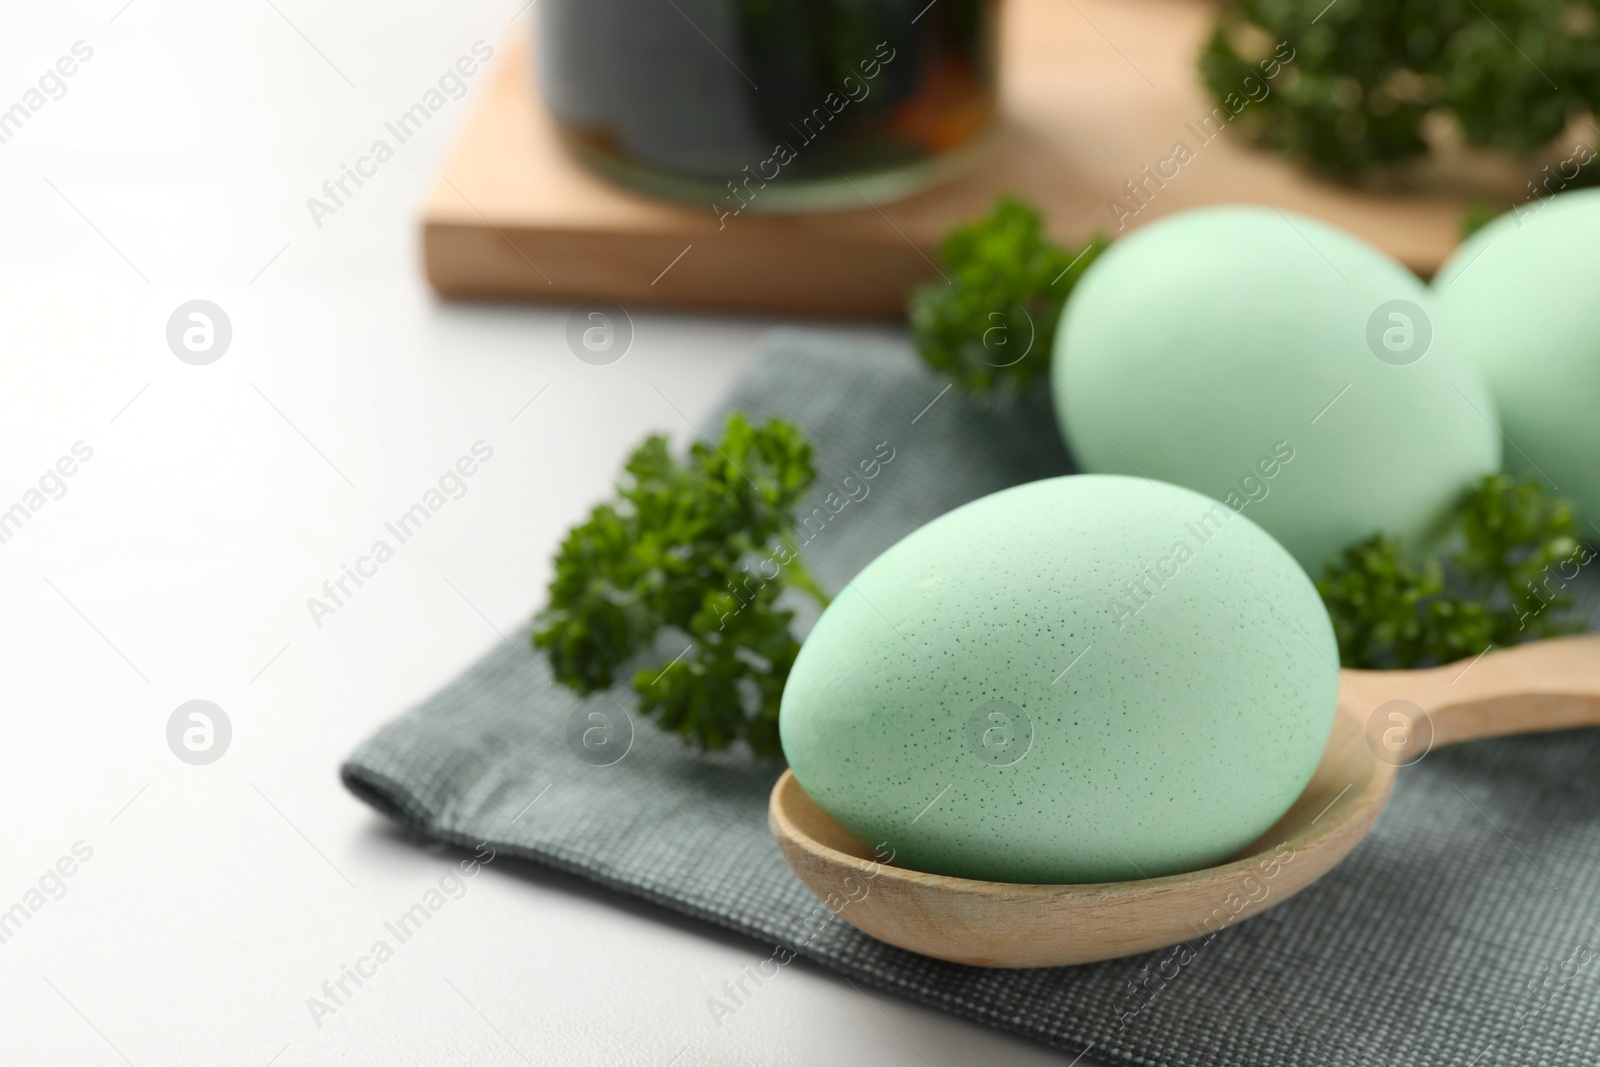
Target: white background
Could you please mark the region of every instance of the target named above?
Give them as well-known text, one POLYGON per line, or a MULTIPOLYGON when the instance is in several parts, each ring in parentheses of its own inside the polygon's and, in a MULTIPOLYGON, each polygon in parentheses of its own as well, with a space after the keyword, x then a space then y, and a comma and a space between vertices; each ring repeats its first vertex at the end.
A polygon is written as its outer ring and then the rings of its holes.
POLYGON ((0 111, 11 106, 80 39, 94 55, 0 150, 0 353, 0 511, 13 505, 78 440, 94 454, 0 551, 0 642, 5 688, 0 910, 17 902, 79 840, 94 854, 0 951, 0 1062, 7 1064, 669 1064, 1066 1062, 1059 1056, 794 964, 718 1029, 705 1003, 766 949, 571 879, 502 861, 483 872, 320 1028, 306 1006, 455 860, 404 841, 337 783, 340 759, 386 720, 442 685, 538 607, 557 537, 605 492, 625 451, 649 429, 686 439, 751 357, 766 321, 637 313, 633 350, 610 368, 581 364, 563 342, 568 309, 440 305, 422 284, 415 210, 473 99, 453 101, 318 229, 305 205, 479 39, 496 48, 534 18, 516 2, 315 4, 306 0, 6 2, 0 31, 0 111), (452 502, 319 629, 305 605, 479 439, 495 452, 452 502), (181 363, 165 345, 165 324, 176 305, 198 297, 219 303, 233 322, 232 347, 209 367, 181 363), (214 700, 233 721, 233 744, 217 764, 189 767, 168 751, 164 728, 179 703, 214 700))

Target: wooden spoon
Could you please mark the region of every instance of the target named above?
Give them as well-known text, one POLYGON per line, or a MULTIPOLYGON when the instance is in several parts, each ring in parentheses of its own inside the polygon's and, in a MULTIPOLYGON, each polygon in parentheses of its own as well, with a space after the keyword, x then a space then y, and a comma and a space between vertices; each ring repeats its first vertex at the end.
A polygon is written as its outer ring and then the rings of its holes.
POLYGON ((1397 767, 1419 760, 1430 748, 1472 740, 1600 724, 1600 634, 1532 643, 1431 669, 1411 671, 1342 671, 1335 724, 1321 760, 1302 795, 1272 828, 1230 863, 1189 873, 1113 883, 1052 885, 989 882, 924 873, 890 865, 832 821, 807 795, 791 771, 785 771, 770 796, 769 826, 794 871, 830 908, 863 932, 904 949, 949 961, 987 967, 1039 967, 1086 963, 1132 955, 1196 939, 1288 899, 1348 855, 1373 824, 1390 795, 1397 767))

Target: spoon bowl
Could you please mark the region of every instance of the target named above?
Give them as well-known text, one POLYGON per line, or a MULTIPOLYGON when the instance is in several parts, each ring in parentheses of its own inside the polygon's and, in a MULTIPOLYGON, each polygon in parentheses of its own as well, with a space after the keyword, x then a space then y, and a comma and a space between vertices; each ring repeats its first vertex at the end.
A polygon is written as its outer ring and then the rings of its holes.
POLYGON ((794 873, 833 911, 874 938, 920 954, 967 965, 1018 968, 1080 964, 1128 956, 1200 938, 1282 902, 1323 875, 1353 850, 1376 820, 1391 793, 1397 769, 1423 758, 1434 747, 1477 739, 1600 724, 1600 635, 1550 640, 1486 653, 1473 660, 1417 671, 1341 671, 1337 713, 1326 749, 1305 790, 1276 824, 1237 857, 1217 867, 1154 878, 1094 884, 1028 884, 982 881, 908 870, 850 835, 817 806, 790 771, 785 771, 770 794, 769 826, 794 873))

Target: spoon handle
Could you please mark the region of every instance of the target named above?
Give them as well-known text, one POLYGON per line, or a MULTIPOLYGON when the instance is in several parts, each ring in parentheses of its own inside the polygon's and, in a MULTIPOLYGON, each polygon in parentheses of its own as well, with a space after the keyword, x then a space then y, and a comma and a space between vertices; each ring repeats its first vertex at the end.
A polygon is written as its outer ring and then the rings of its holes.
POLYGON ((1600 725, 1600 634, 1537 641, 1506 649, 1491 650, 1477 658, 1425 670, 1405 671, 1344 670, 1341 674, 1341 703, 1353 711, 1370 713, 1389 700, 1407 700, 1419 706, 1431 721, 1433 747, 1484 738, 1600 725))

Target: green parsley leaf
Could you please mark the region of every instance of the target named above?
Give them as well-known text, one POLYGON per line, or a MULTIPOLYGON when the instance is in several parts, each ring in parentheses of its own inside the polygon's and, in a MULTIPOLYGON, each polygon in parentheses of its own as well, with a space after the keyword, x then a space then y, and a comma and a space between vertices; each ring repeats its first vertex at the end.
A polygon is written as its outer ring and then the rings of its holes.
POLYGON ((741 738, 763 758, 780 752, 777 728, 779 697, 799 646, 789 630, 793 612, 775 603, 786 587, 802 590, 825 606, 828 599, 800 561, 792 539, 794 509, 815 477, 811 446, 793 425, 774 418, 758 429, 737 412, 729 418, 721 444, 695 443, 683 462, 673 458, 664 436, 649 436, 628 458, 615 500, 601 504, 566 536, 556 557, 549 604, 535 620, 534 645, 546 651, 558 681, 585 695, 611 687, 625 664, 664 642, 682 641, 683 653, 656 666, 637 669, 631 680, 641 711, 663 727, 706 749, 720 749, 741 738), (776 579, 761 577, 766 569, 776 569, 776 579), (771 561, 771 568, 750 566, 757 561, 771 561))
POLYGON ((1017 197, 1001 197, 988 216, 952 232, 943 245, 944 278, 915 287, 908 301, 908 316, 915 346, 928 365, 968 392, 981 393, 1007 386, 1019 391, 1048 369, 1061 310, 1077 281, 1109 243, 1095 234, 1079 249, 1068 251, 1051 242, 1043 233, 1040 215, 1017 197))
POLYGON ((1444 118, 1466 144, 1525 159, 1552 144, 1575 117, 1594 114, 1600 104, 1600 5, 1594 0, 1338 0, 1234 0, 1223 10, 1199 60, 1204 81, 1217 101, 1249 99, 1236 120, 1267 147, 1308 162, 1315 169, 1345 180, 1427 157, 1436 139, 1429 129, 1444 118), (1293 58, 1276 69, 1266 57, 1281 41, 1293 49, 1293 58))
POLYGON ((1405 556, 1395 538, 1380 533, 1350 547, 1326 567, 1317 586, 1333 622, 1343 664, 1348 667, 1408 668, 1445 663, 1530 640, 1575 632, 1583 626, 1571 616, 1572 598, 1564 589, 1596 554, 1578 540, 1572 508, 1536 482, 1517 482, 1502 474, 1487 476, 1468 493, 1453 518, 1452 550, 1445 559, 1414 562, 1405 556))

